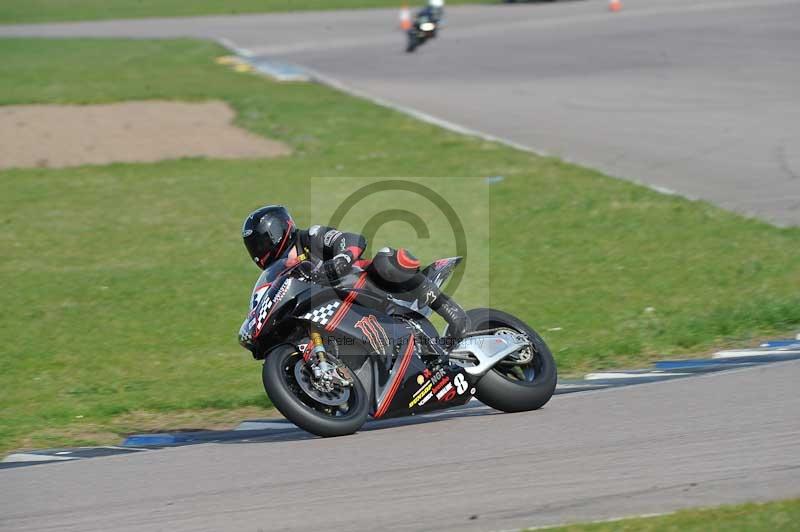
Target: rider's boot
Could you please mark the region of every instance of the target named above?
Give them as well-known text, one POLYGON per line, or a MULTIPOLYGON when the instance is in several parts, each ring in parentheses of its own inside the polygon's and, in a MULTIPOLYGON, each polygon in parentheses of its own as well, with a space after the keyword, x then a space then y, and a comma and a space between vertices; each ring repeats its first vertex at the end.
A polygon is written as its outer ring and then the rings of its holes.
POLYGON ((464 309, 449 296, 440 290, 436 284, 426 278, 420 287, 426 303, 448 323, 448 339, 452 341, 453 345, 463 338, 470 328, 471 324, 468 316, 464 309))

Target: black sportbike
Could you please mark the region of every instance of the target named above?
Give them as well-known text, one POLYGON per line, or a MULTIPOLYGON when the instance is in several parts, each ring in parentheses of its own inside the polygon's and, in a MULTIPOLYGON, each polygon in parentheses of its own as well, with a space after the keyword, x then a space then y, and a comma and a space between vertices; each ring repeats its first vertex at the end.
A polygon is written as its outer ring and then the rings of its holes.
MULTIPOLYGON (((402 301, 374 285, 364 270, 357 268, 333 284, 311 282, 310 263, 302 263, 286 268, 286 261, 278 261, 262 273, 252 292, 251 310, 240 331, 240 341, 251 349, 256 359, 263 359, 263 385, 272 402, 285 417, 307 431, 325 437, 355 433, 371 415, 375 419, 412 415, 465 404, 474 396, 487 405, 505 412, 536 410, 549 401, 555 389, 557 373, 553 356, 542 338, 524 322, 504 312, 483 308, 468 311, 474 329, 455 345, 449 345, 427 318, 432 311, 417 301, 402 301)), ((462 258, 439 259, 422 272, 440 287, 462 258)))
POLYGON ((407 31, 407 39, 406 52, 410 53, 414 51, 428 40, 436 37, 439 27, 439 21, 435 19, 425 12, 421 12, 415 18, 411 27, 407 31))

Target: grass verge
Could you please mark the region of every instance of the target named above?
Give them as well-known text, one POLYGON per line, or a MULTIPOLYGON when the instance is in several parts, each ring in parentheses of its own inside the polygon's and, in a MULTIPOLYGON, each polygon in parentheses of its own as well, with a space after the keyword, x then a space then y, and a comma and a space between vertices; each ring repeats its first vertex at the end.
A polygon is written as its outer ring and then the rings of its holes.
MULTIPOLYGON (((0 5, 0 24, 32 23, 47 22, 133 18, 211 15, 229 15, 255 13, 368 8, 399 8, 404 3, 400 0, 228 0, 224 2, 209 0, 73 0, 67 2, 62 0, 4 0, 0 5)), ((490 3, 492 0, 448 0, 447 5, 490 3)), ((419 1, 410 5, 421 5, 425 2, 419 1)))
POLYGON ((709 509, 687 510, 664 516, 625 519, 601 523, 581 524, 535 530, 546 530, 550 532, 712 532, 747 532, 796 531, 800 530, 800 498, 785 501, 756 504, 746 504, 709 509))
MULTIPOLYGON (((491 186, 474 179, 449 191, 451 199, 463 201, 489 194, 491 239, 483 247, 491 262, 491 305, 517 314, 542 332, 552 347, 563 373, 644 364, 658 355, 688 352, 783 331, 800 324, 800 229, 780 229, 699 203, 665 195, 579 167, 448 132, 315 84, 276 84, 252 74, 235 73, 213 61, 225 51, 212 43, 191 41, 63 40, 0 39, 0 104, 45 103, 95 103, 144 99, 226 100, 238 111, 238 124, 260 134, 282 140, 294 147, 292 156, 268 160, 228 161, 197 159, 65 169, 20 169, 0 172, 0 309, 0 451, 21 445, 54 444, 28 437, 44 428, 102 427, 133 411, 162 412, 266 406, 257 365, 234 342, 256 272, 245 256, 238 234, 243 215, 264 202, 289 204, 302 225, 316 221, 309 186, 310 176, 504 176, 505 180, 491 186)), ((486 303, 470 295, 486 280, 466 277, 457 295, 469 307, 486 303)), ((435 238, 414 248, 423 261, 440 256, 435 238)))

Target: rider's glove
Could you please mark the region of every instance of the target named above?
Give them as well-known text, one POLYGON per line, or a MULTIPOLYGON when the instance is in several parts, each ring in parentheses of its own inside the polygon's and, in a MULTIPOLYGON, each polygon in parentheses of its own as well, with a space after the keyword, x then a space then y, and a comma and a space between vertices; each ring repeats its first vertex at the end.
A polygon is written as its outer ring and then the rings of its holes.
POLYGON ((348 252, 337 255, 321 264, 306 274, 306 277, 313 282, 319 283, 322 282, 334 282, 347 273, 351 268, 353 260, 352 255, 348 252))

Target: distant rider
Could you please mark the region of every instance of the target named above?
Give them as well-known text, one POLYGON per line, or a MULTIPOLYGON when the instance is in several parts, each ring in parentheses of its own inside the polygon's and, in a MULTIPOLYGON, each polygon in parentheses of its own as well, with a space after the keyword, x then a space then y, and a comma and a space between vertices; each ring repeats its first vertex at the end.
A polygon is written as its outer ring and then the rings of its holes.
POLYGON ((417 18, 426 17, 437 25, 441 23, 444 15, 444 0, 429 0, 427 5, 417 13, 417 18))
POLYGON ((464 309, 444 293, 419 270, 420 262, 406 249, 381 248, 372 261, 360 260, 366 246, 366 240, 362 235, 340 231, 332 227, 315 225, 306 230, 299 230, 287 209, 280 205, 269 205, 256 210, 245 219, 242 230, 244 243, 253 261, 263 270, 280 259, 285 259, 288 267, 303 261, 309 261, 316 266, 309 272, 309 277, 316 282, 333 282, 348 273, 354 264, 366 269, 371 280, 381 288, 404 299, 418 299, 443 317, 449 326, 448 335, 456 339, 463 337, 469 327, 469 320, 464 309))

